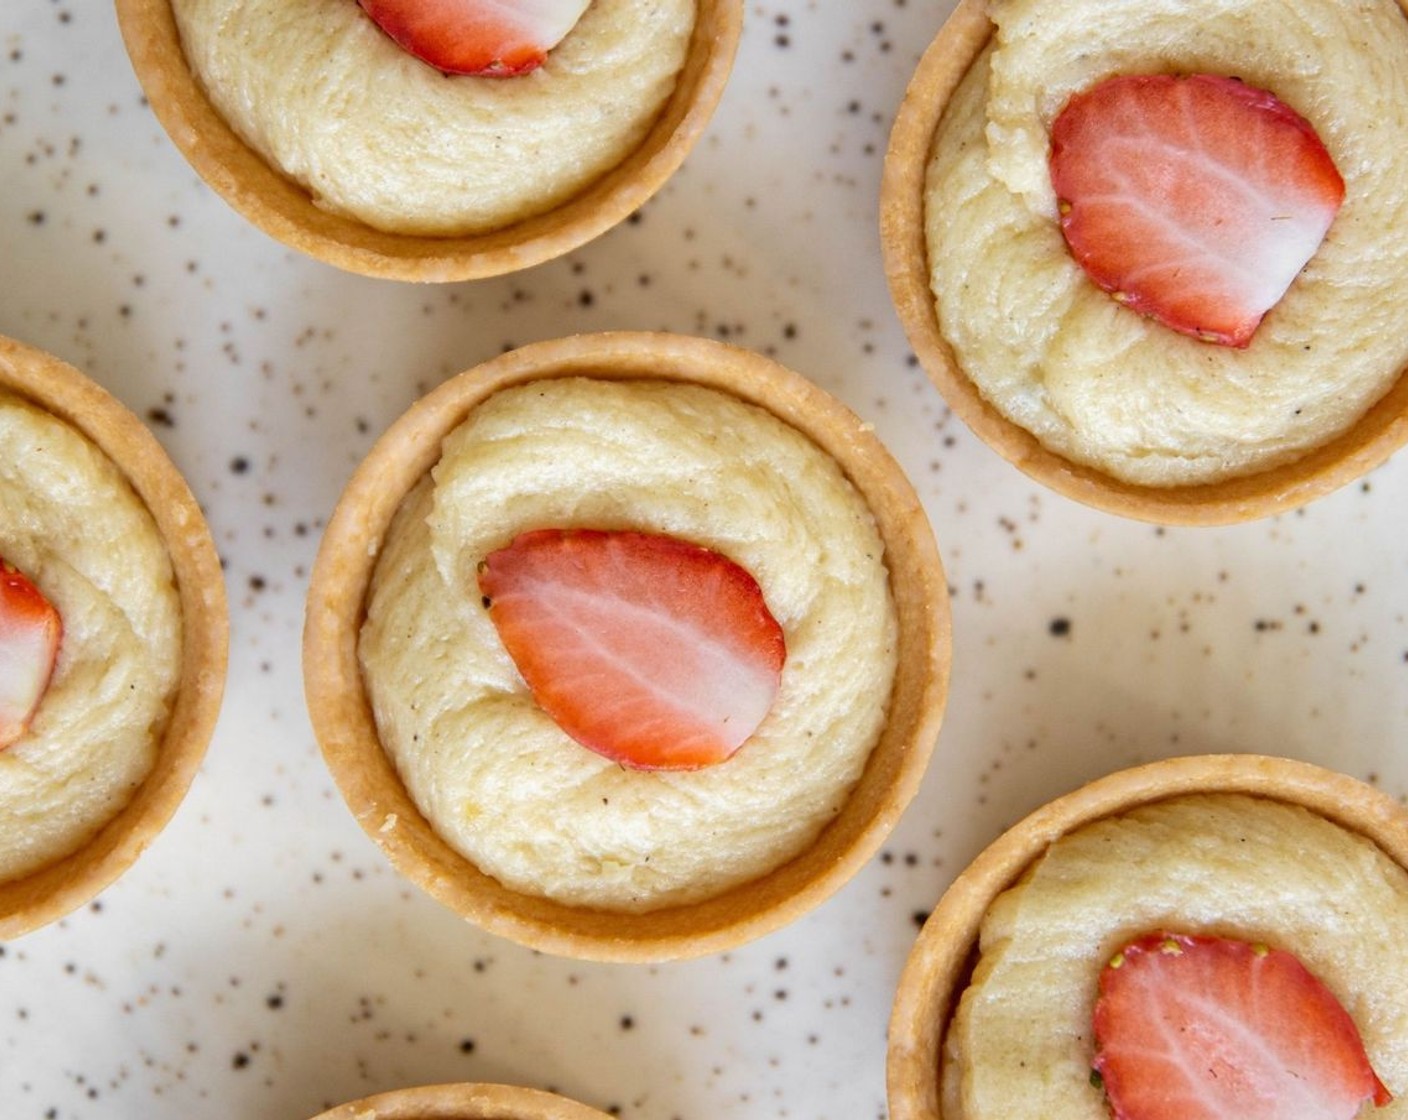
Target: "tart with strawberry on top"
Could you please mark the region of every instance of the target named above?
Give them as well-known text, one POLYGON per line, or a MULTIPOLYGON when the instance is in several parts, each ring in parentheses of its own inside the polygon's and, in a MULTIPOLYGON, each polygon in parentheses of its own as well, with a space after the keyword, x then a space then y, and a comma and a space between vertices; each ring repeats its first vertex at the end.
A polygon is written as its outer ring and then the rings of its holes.
POLYGON ((644 202, 683 161, 722 92, 739 34, 740 0, 117 0, 128 52, 160 120, 196 168, 237 209, 282 241, 350 270, 414 280, 466 279, 522 268, 565 251, 612 226, 644 202))
POLYGON ((305 639, 305 676, 320 743, 356 814, 400 866, 468 917, 541 948, 590 958, 655 959, 713 951, 778 925, 840 885, 888 831, 924 769, 946 689, 947 595, 922 510, 899 470, 856 419, 806 383, 759 356, 697 339, 625 334, 568 339, 519 350, 449 382, 390 430, 344 494, 319 554, 305 639))
POLYGON ((1108 1120, 1314 1120, 1393 1119, 1408 1112, 1408 814, 1392 797, 1348 777, 1285 759, 1229 755, 1173 759, 1111 775, 1043 806, 1000 837, 959 876, 928 919, 904 972, 892 1013, 888 1079, 894 1120, 1108 1120))
POLYGON ((176 470, 140 422, 76 370, 36 351, 0 338, 0 718, 0 938, 20 935, 76 907, 112 881, 148 844, 185 792, 211 732, 223 684, 226 615, 219 566, 201 513, 176 470))
POLYGON ((1035 477, 1080 500, 1151 521, 1234 521, 1293 506, 1344 482, 1388 455, 1408 432, 1408 340, 1388 326, 1408 313, 1407 168, 1408 16, 1397 0, 1195 3, 1155 0, 1060 5, 1050 0, 963 0, 921 65, 894 130, 887 162, 883 227, 892 293, 924 366, 954 406, 989 443, 1035 477))

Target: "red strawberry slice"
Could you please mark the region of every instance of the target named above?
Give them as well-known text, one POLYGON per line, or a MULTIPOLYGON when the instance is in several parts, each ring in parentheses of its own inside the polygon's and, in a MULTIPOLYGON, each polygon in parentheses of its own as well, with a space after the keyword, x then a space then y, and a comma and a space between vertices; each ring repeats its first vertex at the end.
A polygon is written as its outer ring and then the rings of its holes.
POLYGON ((1373 1071, 1353 1020, 1331 992, 1289 952, 1245 942, 1205 936, 1155 933, 1137 939, 1118 953, 1101 973, 1094 1022, 1097 1049, 1095 1068, 1102 1078, 1116 1120, 1352 1120, 1366 1100, 1385 1105, 1392 1097, 1373 1071))
POLYGON ((1070 249, 1091 279, 1121 302, 1179 332, 1244 349, 1265 313, 1276 304, 1320 245, 1344 197, 1344 182, 1310 124, 1270 93, 1222 76, 1143 75, 1112 78, 1072 98, 1052 125, 1050 171, 1061 212, 1061 226, 1070 249))
POLYGON ((480 567, 479 586, 499 635, 539 705, 578 743, 620 764, 637 769, 695 769, 727 760, 754 732, 773 704, 785 655, 784 636, 750 573, 720 554, 677 538, 643 533, 545 529, 521 534, 507 547, 489 555, 480 567))
POLYGON ((24 734, 48 685, 56 659, 62 628, 58 612, 29 579, 0 558, 0 750, 9 747, 24 734))
POLYGON ((358 0, 363 8, 382 30, 412 55, 445 72, 507 78, 539 67, 548 54, 575 26, 591 0, 358 0))

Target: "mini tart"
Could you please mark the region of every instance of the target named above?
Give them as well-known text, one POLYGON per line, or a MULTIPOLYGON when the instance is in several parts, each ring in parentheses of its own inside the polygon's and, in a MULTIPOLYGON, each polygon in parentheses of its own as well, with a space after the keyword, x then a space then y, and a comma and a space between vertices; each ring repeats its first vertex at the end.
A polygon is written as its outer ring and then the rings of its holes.
POLYGON ((311 1120, 474 1120, 608 1120, 605 1113, 553 1093, 507 1085, 464 1083, 433 1085, 388 1092, 346 1103, 319 1114, 311 1120))
MULTIPOLYGON (((929 261, 925 235, 925 177, 939 121, 957 87, 995 32, 982 0, 962 0, 923 56, 908 87, 894 123, 885 160, 881 193, 880 227, 885 268, 891 296, 909 340, 924 369, 954 411, 987 444, 1030 477, 1069 498, 1108 512, 1159 524, 1215 525, 1247 521, 1292 509, 1335 490, 1378 466, 1408 440, 1408 377, 1401 374, 1388 392, 1345 432, 1294 461, 1253 474, 1207 484, 1160 487, 1134 485, 1049 451, 1029 431, 1007 419, 987 401, 962 369, 942 333, 929 280, 929 261)), ((1408 14, 1408 0, 1399 1, 1408 14)))
POLYGON ((1355 779, 1298 761, 1251 755, 1210 755, 1166 760, 1115 773, 1046 804, 1012 827, 980 854, 950 886, 926 922, 903 970, 890 1020, 887 1065, 887 1093, 892 1120, 942 1120, 939 1068, 943 1037, 977 959, 979 930, 990 906, 1061 836, 1084 826, 1167 798, 1188 794, 1243 794, 1301 807, 1373 842, 1392 860, 1408 870, 1408 813, 1391 797, 1355 779))
POLYGON ((605 176, 559 207, 505 228, 473 235, 444 237, 389 233, 318 208, 305 190, 270 165, 236 135, 212 105, 186 61, 169 0, 116 0, 118 21, 134 70, 160 123, 199 175, 240 214, 274 238, 321 261, 364 275, 419 282, 447 282, 491 277, 529 267, 573 250, 618 224, 652 197, 681 164, 705 128, 726 84, 741 32, 741 0, 700 0, 689 50, 674 91, 639 147, 605 176))
POLYGON ((951 619, 946 584, 931 529, 910 483, 867 425, 808 381, 760 355, 714 342, 664 334, 612 333, 564 338, 515 350, 453 378, 416 404, 388 430, 353 476, 329 522, 311 580, 304 639, 305 690, 325 758, 354 816, 401 872, 466 919, 535 949, 588 960, 655 961, 702 955, 734 947, 790 922, 837 890, 877 849, 917 790, 936 737, 947 690, 951 619), (788 863, 763 876, 703 901, 638 913, 607 912, 508 890, 448 846, 416 808, 379 741, 356 653, 368 588, 381 541, 403 497, 439 459, 442 440, 474 407, 501 388, 563 376, 678 381, 722 391, 773 413, 832 456, 868 505, 884 546, 898 622, 898 662, 886 725, 843 809, 812 845, 788 863))
POLYGON ((214 728, 223 693, 227 661, 228 623, 222 570, 205 519, 188 486, 153 435, 130 411, 72 366, 12 340, 0 337, 0 388, 25 398, 72 426, 112 460, 147 507, 168 551, 179 598, 183 631, 181 672, 169 719, 152 770, 127 805, 84 846, 56 862, 20 878, 0 884, 0 941, 26 933, 73 911, 115 881, 149 845, 176 810, 196 772, 214 728))

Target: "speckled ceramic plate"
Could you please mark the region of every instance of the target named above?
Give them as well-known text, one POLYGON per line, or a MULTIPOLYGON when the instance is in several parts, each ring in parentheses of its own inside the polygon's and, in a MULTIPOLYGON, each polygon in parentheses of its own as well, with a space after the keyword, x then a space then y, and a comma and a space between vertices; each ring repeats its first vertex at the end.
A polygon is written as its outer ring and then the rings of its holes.
POLYGON ((962 0, 924 55, 908 87, 891 132, 881 192, 881 234, 889 289, 909 340, 926 372, 953 409, 988 445, 1035 480, 1072 499, 1120 515, 1163 524, 1223 524, 1259 518, 1296 507, 1348 484, 1384 461, 1408 439, 1408 376, 1401 376, 1388 393, 1345 433, 1288 465, 1219 483, 1163 488, 1131 485, 1047 450, 1032 434, 997 412, 965 374, 943 335, 930 285, 924 226, 924 182, 935 130, 953 92, 994 32, 982 0, 962 0))
POLYGON ((974 966, 980 925, 993 899, 1015 883, 1057 838, 1082 826, 1168 797, 1198 793, 1241 793, 1301 806, 1375 843, 1387 855, 1408 870, 1408 813, 1396 800, 1361 781, 1303 762, 1255 755, 1208 755, 1170 759, 1112 774, 1053 801, 1033 812, 985 849, 953 882, 923 927, 901 977, 890 1023, 887 1081, 892 1120, 943 1120, 939 1053, 947 1026, 974 966))
POLYGON ((908 81, 954 4, 764 0, 749 4, 737 61, 705 136, 636 219, 564 256, 516 273, 459 284, 395 284, 330 267, 263 234, 199 179, 148 108, 120 38, 113 4, 0 2, 0 330, 81 368, 150 427, 197 497, 221 556, 231 615, 230 673, 216 733, 180 808, 143 856, 95 901, 0 949, 0 1113, 8 1120, 185 1120, 208 1116, 302 1120, 340 1103, 405 1086, 487 1081, 555 1090, 624 1120, 866 1120, 886 1115, 885 1022, 920 923, 960 870, 1016 819, 1084 781, 1166 755, 1241 749, 1317 761, 1408 796, 1408 454, 1293 514, 1209 529, 1157 528, 1064 499, 994 455, 952 411, 916 362, 886 288, 875 217, 885 142, 908 81), (306 594, 325 520, 377 437, 448 376, 538 340, 628 327, 707 335, 752 348, 803 374, 867 423, 906 472, 937 534, 952 594, 954 661, 940 744, 914 799, 874 856, 821 906, 739 949, 659 966, 597 964, 534 951, 468 923, 401 875, 348 812, 306 718, 300 658, 306 594))
POLYGON ((466 918, 537 949, 590 959, 645 961, 702 955, 739 945, 798 917, 835 891, 873 854, 917 789, 933 745, 947 689, 950 636, 947 589, 931 531, 909 483, 869 428, 844 407, 796 374, 759 355, 707 340, 660 334, 615 333, 575 337, 524 347, 452 379, 418 403, 386 433, 352 478, 326 531, 312 579, 305 634, 304 669, 309 706, 326 759, 359 823, 381 845, 398 869, 466 918), (439 458, 441 441, 474 406, 502 387, 575 374, 616 379, 663 378, 713 387, 766 409, 807 436, 837 461, 870 507, 884 546, 899 620, 898 665, 885 728, 845 806, 813 845, 779 869, 709 900, 636 914, 611 913, 558 903, 506 889, 446 845, 416 808, 379 743, 359 669, 356 646, 378 543, 403 497, 439 458))
POLYGON ((225 681, 228 629, 223 577, 206 522, 183 478, 147 428, 115 399, 73 367, 25 345, 0 337, 0 387, 28 399, 76 428, 114 462, 149 509, 170 557, 180 599, 184 639, 180 685, 152 770, 129 803, 86 844, 63 859, 19 879, 0 884, 0 940, 12 938, 46 924, 90 900, 125 871, 166 824, 187 791, 213 731, 225 681))
POLYGON ((607 1114, 555 1094, 507 1085, 466 1083, 425 1086, 384 1093, 344 1104, 320 1114, 312 1120, 607 1120, 607 1114))
POLYGON ((677 169, 701 135, 723 91, 741 34, 742 0, 700 0, 690 49, 675 90, 641 145, 611 171, 581 193, 550 211, 499 230, 468 236, 442 237, 387 233, 316 207, 308 193, 269 165, 231 130, 210 102, 186 62, 169 0, 116 0, 118 18, 132 64, 156 114, 177 147, 206 182, 248 220, 282 242, 333 265, 363 274, 412 281, 451 281, 487 277, 522 269, 568 252, 618 224, 648 200, 677 169))

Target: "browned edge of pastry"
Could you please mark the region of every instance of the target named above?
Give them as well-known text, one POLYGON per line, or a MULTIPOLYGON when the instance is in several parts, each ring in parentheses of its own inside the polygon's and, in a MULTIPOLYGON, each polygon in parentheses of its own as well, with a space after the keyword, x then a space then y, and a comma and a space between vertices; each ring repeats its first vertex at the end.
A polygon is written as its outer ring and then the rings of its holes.
POLYGON ((461 1083, 432 1085, 387 1092, 343 1104, 319 1114, 311 1120, 608 1120, 605 1113, 553 1093, 502 1084, 461 1083))
MULTIPOLYGON (((986 443, 1030 477, 1066 497, 1104 511, 1154 523, 1177 525, 1214 525, 1248 521, 1295 508, 1351 482, 1382 463, 1408 440, 1408 371, 1404 371, 1385 396, 1343 434, 1291 463, 1243 477, 1214 483, 1163 488, 1130 484, 1045 449, 1031 433, 998 413, 963 371, 942 333, 930 282, 929 257, 925 235, 924 186, 936 129, 953 92, 994 33, 983 0, 962 0, 924 55, 905 93, 892 130, 883 170, 880 223, 885 270, 893 301, 916 357, 954 412, 986 443)), ((1407 15, 1408 0, 1398 0, 1407 15)))
POLYGON ((306 190, 280 173, 240 139, 213 106, 186 60, 169 0, 116 0, 117 19, 135 72, 160 123, 200 177, 246 219, 276 239, 311 256, 351 272, 405 281, 442 282, 484 278, 519 270, 562 255, 607 231, 645 203, 681 164, 702 133, 726 85, 741 32, 743 0, 700 0, 688 53, 673 93, 640 146, 604 176, 555 209, 498 230, 463 236, 429 236, 386 232, 317 207, 306 190))
POLYGON ((0 387, 41 407, 82 433, 114 462, 151 513, 169 555, 180 601, 183 643, 180 681, 153 768, 124 809, 76 852, 27 876, 0 884, 0 939, 19 936, 74 910, 114 881, 146 848, 167 823, 187 791, 213 732, 223 695, 228 653, 228 622, 223 573, 206 521, 186 482, 149 429, 109 393, 72 366, 28 346, 0 336, 0 387))
POLYGON ((458 375, 419 401, 385 433, 351 479, 326 529, 311 581, 304 637, 305 686, 316 733, 333 775, 355 817, 401 872, 464 917, 494 932, 547 952, 586 959, 651 962, 723 951, 784 925, 829 896, 874 853, 918 788, 936 739, 947 692, 951 640, 948 592, 932 530, 907 477, 864 422, 805 378, 758 354, 709 340, 666 334, 620 332, 570 337, 523 347, 458 375), (474 407, 498 390, 536 379, 575 375, 611 379, 675 380, 710 387, 762 407, 811 438, 835 459, 871 508, 884 546, 899 620, 898 666, 886 726, 842 812, 809 848, 782 868, 709 900, 640 914, 608 912, 563 904, 508 890, 442 842, 412 802, 379 741, 358 666, 357 643, 378 546, 403 496, 439 458, 442 440, 474 407))
POLYGON ((1042 806, 994 841, 956 878, 926 922, 902 972, 890 1020, 887 1062, 887 1088, 891 1120, 940 1120, 940 1050, 945 1030, 967 979, 982 920, 994 899, 1018 880, 1058 837, 1092 822, 1170 797, 1198 793, 1239 793, 1302 806, 1349 831, 1367 837, 1396 862, 1408 869, 1408 812, 1390 796, 1356 779, 1305 762, 1264 756, 1232 754, 1175 758, 1113 773, 1042 806))

